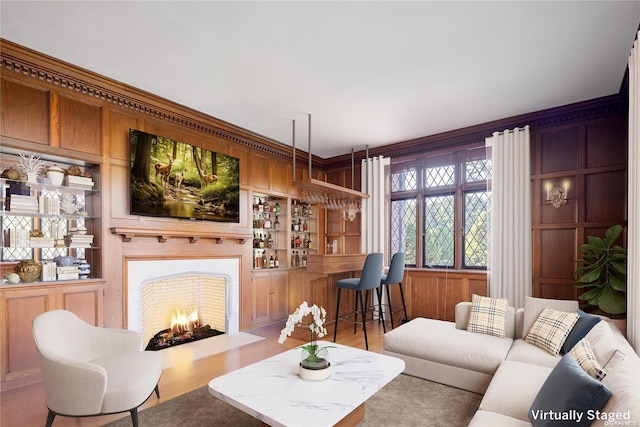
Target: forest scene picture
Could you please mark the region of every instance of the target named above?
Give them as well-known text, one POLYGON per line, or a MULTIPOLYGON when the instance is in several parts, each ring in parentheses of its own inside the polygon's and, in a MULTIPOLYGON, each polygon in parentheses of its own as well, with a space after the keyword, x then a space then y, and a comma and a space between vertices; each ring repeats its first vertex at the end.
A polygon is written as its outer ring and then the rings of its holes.
POLYGON ((239 159, 167 138, 132 129, 130 129, 130 174, 131 214, 205 220, 224 222, 239 222, 239 159))

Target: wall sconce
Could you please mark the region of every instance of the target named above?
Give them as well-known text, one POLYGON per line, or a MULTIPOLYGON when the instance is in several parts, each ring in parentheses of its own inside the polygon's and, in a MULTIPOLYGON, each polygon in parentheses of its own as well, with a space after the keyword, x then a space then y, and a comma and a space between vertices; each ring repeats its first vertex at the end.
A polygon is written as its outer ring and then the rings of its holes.
POLYGON ((545 185, 546 195, 545 204, 550 205, 556 208, 566 204, 568 199, 569 180, 564 180, 562 186, 563 187, 558 186, 554 187, 551 182, 546 182, 545 185))

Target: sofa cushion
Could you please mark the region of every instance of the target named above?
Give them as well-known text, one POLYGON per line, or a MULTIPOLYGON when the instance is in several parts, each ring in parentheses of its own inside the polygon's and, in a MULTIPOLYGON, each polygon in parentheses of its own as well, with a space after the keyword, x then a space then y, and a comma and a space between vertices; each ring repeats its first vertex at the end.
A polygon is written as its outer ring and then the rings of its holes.
POLYGON ((526 337, 529 331, 544 308, 550 308, 555 310, 571 312, 576 312, 579 307, 578 302, 574 300, 559 300, 529 297, 525 297, 524 314, 522 334, 521 337, 526 337))
POLYGON ((383 350, 483 373, 492 375, 506 356, 513 341, 511 338, 500 338, 488 335, 477 334, 456 328, 454 323, 431 319, 417 318, 394 329, 383 336, 383 350))
POLYGON ((560 361, 561 357, 557 355, 553 355, 546 350, 531 344, 522 339, 515 339, 505 360, 515 361, 552 368, 560 361))
POLYGON ((586 339, 582 339, 571 349, 569 353, 583 369, 587 373, 593 378, 602 381, 606 375, 606 372, 599 363, 589 343, 586 339))
MULTIPOLYGON (((616 338, 613 331, 607 322, 602 321, 595 325, 587 334, 584 338, 589 342, 596 357, 601 366, 605 367, 610 361, 615 352, 620 349, 620 344, 616 338)), ((613 369, 613 364, 610 364, 608 370, 613 369)), ((626 353, 623 349, 622 354, 626 353)))
POLYGON ((542 385, 552 370, 551 368, 513 361, 504 361, 494 375, 481 402, 479 409, 504 415, 528 422, 527 414, 542 385))
POLYGON ((534 427, 543 426, 557 426, 559 420, 564 420, 568 424, 580 426, 589 426, 594 419, 589 415, 596 411, 600 411, 611 395, 611 391, 604 385, 587 374, 580 366, 572 356, 568 354, 563 357, 550 374, 540 389, 527 416, 534 427))
POLYGON ((561 353, 565 354, 568 353, 596 324, 601 321, 600 317, 589 314, 581 310, 576 310, 579 316, 578 320, 570 332, 562 347, 561 353))
POLYGON ((497 299, 472 294, 472 304, 467 330, 471 332, 496 336, 501 338, 505 338, 505 328, 508 300, 503 298, 497 299))
POLYGON ((468 426, 469 427, 485 427, 489 426, 494 427, 532 427, 530 422, 517 419, 504 415, 493 412, 478 410, 474 415, 468 426))
POLYGON ((544 308, 529 331, 525 340, 530 343, 545 349, 554 355, 558 354, 570 331, 578 320, 578 313, 574 313, 555 310, 548 308, 544 308))

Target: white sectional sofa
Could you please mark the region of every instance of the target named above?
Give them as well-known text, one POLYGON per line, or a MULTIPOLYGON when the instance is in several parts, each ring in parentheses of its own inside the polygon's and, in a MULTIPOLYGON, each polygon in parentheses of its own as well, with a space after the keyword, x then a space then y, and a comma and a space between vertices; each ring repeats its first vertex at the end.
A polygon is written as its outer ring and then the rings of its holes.
MULTIPOLYGON (((485 334, 467 331, 472 303, 463 301, 456 306, 455 322, 416 318, 384 335, 384 353, 404 360, 406 367, 404 373, 482 394, 484 395, 479 408, 471 422, 471 426, 589 425, 606 426, 617 425, 640 426, 640 359, 618 329, 604 319, 600 321, 582 312, 583 317, 575 326, 565 344, 566 358, 532 344, 524 339, 545 307, 558 311, 575 313, 578 309, 577 301, 554 300, 527 298, 524 309, 506 308, 504 338, 485 334), (602 383, 611 395, 599 411, 585 411, 578 422, 577 417, 581 415, 574 412, 561 413, 558 409, 541 411, 541 407, 561 401, 568 395, 579 395, 589 388, 580 383, 571 389, 575 376, 568 380, 563 375, 573 367, 575 359, 569 360, 569 350, 583 334, 597 361, 607 374, 599 383, 587 375, 590 386, 599 387, 602 383), (561 422, 552 418, 561 416, 575 418, 561 422)), ((579 368, 579 382, 585 373, 579 368)))

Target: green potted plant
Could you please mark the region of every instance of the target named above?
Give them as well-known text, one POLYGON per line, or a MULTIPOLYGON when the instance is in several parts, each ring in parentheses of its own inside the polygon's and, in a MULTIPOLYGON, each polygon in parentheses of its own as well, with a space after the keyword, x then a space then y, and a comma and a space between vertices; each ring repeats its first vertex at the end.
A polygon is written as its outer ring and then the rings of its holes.
POLYGON ((627 249, 615 244, 623 229, 621 225, 614 225, 607 230, 604 238, 589 236, 586 244, 581 245, 579 249, 584 257, 576 261, 579 265, 575 271, 578 279, 574 286, 578 288, 589 289, 580 295, 579 299, 598 309, 605 315, 612 318, 623 318, 626 312, 627 266, 627 249))

